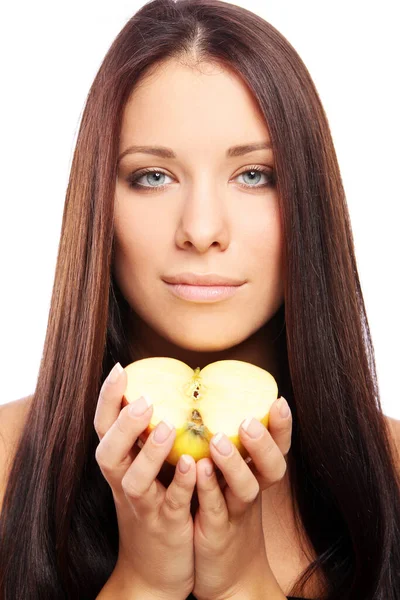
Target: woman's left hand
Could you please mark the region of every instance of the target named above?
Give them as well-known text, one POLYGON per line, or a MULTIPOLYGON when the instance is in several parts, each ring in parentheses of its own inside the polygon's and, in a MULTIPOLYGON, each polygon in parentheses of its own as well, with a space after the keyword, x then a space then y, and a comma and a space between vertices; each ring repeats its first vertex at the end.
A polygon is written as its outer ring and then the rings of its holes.
POLYGON ((278 399, 270 409, 268 429, 257 420, 254 430, 259 437, 252 438, 241 426, 239 432, 241 441, 248 451, 252 461, 247 464, 238 451, 224 435, 221 440, 227 452, 221 454, 212 443, 216 436, 210 442, 211 457, 197 461, 197 485, 198 507, 194 520, 194 539, 195 585, 193 593, 198 600, 221 600, 225 598, 261 598, 262 590, 266 595, 281 591, 268 563, 263 532, 261 492, 283 479, 286 472, 286 456, 291 446, 292 424, 291 412, 286 418, 281 418, 278 399), (221 470, 226 483, 223 491, 219 485, 213 463, 221 470), (212 476, 207 476, 205 469, 212 466, 212 476))

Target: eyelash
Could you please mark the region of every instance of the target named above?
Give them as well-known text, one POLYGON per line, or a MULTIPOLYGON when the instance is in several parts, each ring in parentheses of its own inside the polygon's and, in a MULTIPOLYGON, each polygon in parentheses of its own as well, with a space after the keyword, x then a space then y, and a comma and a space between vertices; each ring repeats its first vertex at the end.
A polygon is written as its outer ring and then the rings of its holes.
MULTIPOLYGON (((131 189, 135 189, 139 191, 148 192, 159 191, 165 189, 169 184, 165 184, 158 186, 146 186, 136 183, 140 178, 148 173, 155 172, 164 174, 171 177, 161 169, 155 168, 146 168, 130 174, 130 175, 127 179, 128 184, 131 189)), ((264 184, 255 186, 247 184, 238 184, 242 187, 249 189, 264 189, 268 187, 274 187, 276 183, 275 175, 274 171, 255 165, 254 165, 238 174, 237 176, 254 171, 260 172, 267 175, 268 182, 264 184)))

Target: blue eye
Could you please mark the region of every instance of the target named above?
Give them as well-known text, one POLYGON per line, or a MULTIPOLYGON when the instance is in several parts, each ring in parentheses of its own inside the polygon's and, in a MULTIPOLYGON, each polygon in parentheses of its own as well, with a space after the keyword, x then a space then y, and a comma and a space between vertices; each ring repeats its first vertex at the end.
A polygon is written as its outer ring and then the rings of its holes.
MULTIPOLYGON (((168 184, 157 185, 160 181, 160 177, 171 177, 162 170, 157 168, 146 168, 130 174, 127 180, 129 187, 136 190, 147 192, 158 191, 166 188, 168 184), (150 185, 145 185, 137 182, 146 175, 145 181, 150 185), (151 174, 151 178, 147 176, 151 174)), ((272 169, 258 166, 256 165, 238 174, 236 178, 244 175, 251 174, 250 181, 256 180, 256 184, 260 179, 263 174, 266 178, 266 182, 259 185, 253 185, 245 183, 238 183, 243 187, 249 189, 257 189, 270 187, 274 187, 276 183, 275 173, 272 169)))

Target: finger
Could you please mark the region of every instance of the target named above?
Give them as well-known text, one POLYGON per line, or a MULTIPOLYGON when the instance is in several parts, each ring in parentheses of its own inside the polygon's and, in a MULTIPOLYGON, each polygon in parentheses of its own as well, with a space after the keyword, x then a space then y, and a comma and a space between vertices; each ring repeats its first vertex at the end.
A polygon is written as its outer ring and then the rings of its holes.
POLYGON ((240 517, 247 508, 256 498, 260 490, 260 487, 257 479, 244 461, 238 450, 223 433, 218 433, 211 439, 210 446, 210 450, 212 459, 223 474, 227 485, 224 492, 226 502, 230 517, 240 517))
POLYGON ((192 456, 188 455, 182 455, 179 460, 175 470, 174 477, 167 489, 165 495, 160 511, 162 515, 172 520, 181 520, 185 517, 189 518, 191 511, 191 500, 196 482, 196 464, 192 456))
POLYGON ((121 409, 122 397, 125 391, 127 384, 127 376, 126 372, 118 362, 113 368, 104 382, 101 387, 97 404, 94 420, 94 426, 100 441, 106 433, 117 419, 121 409))
POLYGON ((286 457, 291 447, 292 429, 292 416, 289 405, 285 399, 282 397, 275 401, 271 408, 268 425, 268 429, 272 437, 283 455, 286 457))
POLYGON ((149 423, 153 410, 153 405, 148 406, 146 399, 142 397, 130 405, 124 407, 119 413, 117 418, 102 438, 96 450, 95 457, 104 476, 115 492, 122 492, 122 488, 121 481, 136 455, 136 453, 132 453, 132 449, 139 435, 145 430, 149 423), (142 411, 142 414, 133 414, 132 409, 138 412, 142 411))
POLYGON ((164 418, 152 432, 133 462, 126 472, 122 481, 122 485, 125 495, 136 510, 143 514, 150 512, 159 511, 164 496, 160 494, 160 490, 165 490, 164 486, 155 478, 161 469, 162 465, 172 448, 176 435, 176 431, 173 425, 164 418))
POLYGON ((198 516, 200 529, 206 538, 217 530, 222 534, 221 530, 227 527, 229 520, 229 513, 224 494, 219 484, 216 471, 214 467, 213 462, 210 458, 201 459, 196 463, 197 473, 197 492, 199 505, 198 516))
MULTIPOLYGON (((284 455, 269 431, 262 423, 256 419, 250 417, 241 424, 239 432, 242 443, 245 446, 252 458, 252 465, 257 473, 257 478, 262 489, 266 489, 283 478, 286 472, 287 467, 284 455)), ((290 446, 291 434, 291 419, 286 419, 286 421, 278 426, 279 431, 275 428, 275 434, 280 441, 281 447, 287 452, 290 446)))

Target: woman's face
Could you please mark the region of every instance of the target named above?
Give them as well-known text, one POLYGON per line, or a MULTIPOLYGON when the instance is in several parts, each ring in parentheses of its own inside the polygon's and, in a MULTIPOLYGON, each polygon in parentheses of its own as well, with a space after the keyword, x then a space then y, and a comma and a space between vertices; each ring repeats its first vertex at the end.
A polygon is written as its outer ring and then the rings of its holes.
POLYGON ((282 235, 277 193, 271 180, 274 158, 271 149, 261 149, 244 154, 227 154, 232 146, 270 141, 269 131, 249 90, 238 76, 219 67, 203 64, 200 72, 170 60, 158 68, 150 78, 135 88, 124 111, 119 150, 120 157, 115 197, 115 251, 114 276, 123 295, 146 328, 157 336, 185 350, 205 352, 225 350, 244 341, 271 319, 283 302, 282 235), (178 298, 163 278, 183 273, 216 274, 245 282, 231 297, 208 302, 178 298), (175 158, 140 152, 125 152, 133 146, 164 146, 173 150, 175 158), (149 167, 156 171, 139 176, 138 182, 142 187, 131 187, 132 174, 149 167), (266 172, 252 170, 257 166, 266 172))

